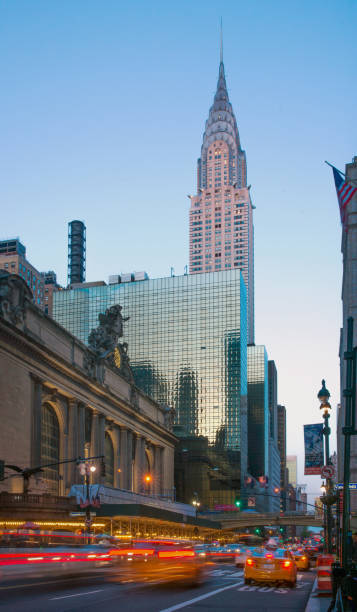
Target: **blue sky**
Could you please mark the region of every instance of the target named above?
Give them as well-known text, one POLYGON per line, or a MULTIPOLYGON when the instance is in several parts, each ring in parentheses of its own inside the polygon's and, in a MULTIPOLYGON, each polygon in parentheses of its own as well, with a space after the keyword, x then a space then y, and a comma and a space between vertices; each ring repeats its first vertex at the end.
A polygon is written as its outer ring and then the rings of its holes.
MULTIPOLYGON (((61 283, 66 283, 67 223, 74 218, 84 219, 87 226, 87 280, 105 279, 114 273, 145 269, 153 277, 169 275, 171 265, 180 275, 188 261, 188 194, 196 192, 196 166, 205 122, 216 86, 219 57, 219 19, 223 16, 225 65, 229 93, 237 118, 242 145, 247 154, 248 176, 255 209, 256 343, 266 344, 269 356, 276 361, 279 378, 279 401, 288 408, 288 453, 298 453, 301 469, 303 461, 302 424, 319 420, 316 394, 325 376, 334 407, 339 399, 338 343, 341 320, 341 230, 331 170, 322 162, 327 159, 341 168, 356 154, 356 121, 355 36, 357 5, 354 0, 211 2, 138 2, 71 0, 54 1, 0 0, 0 194, 1 214, 0 237, 19 236, 27 248, 28 259, 41 270, 54 268, 61 283)), ((309 490, 318 492, 319 478, 304 478, 300 469, 300 480, 309 483, 309 490)))

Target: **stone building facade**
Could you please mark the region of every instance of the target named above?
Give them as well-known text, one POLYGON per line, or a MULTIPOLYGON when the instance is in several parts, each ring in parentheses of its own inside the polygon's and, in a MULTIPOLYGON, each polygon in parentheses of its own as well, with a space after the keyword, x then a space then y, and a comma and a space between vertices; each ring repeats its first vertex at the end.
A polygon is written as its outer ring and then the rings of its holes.
MULTIPOLYGON (((340 337, 340 382, 341 400, 338 417, 337 441, 338 471, 339 482, 343 482, 343 465, 344 437, 342 433, 342 428, 345 423, 345 399, 343 392, 346 387, 346 361, 343 356, 347 348, 347 321, 349 317, 354 317, 353 347, 357 347, 357 194, 355 194, 347 205, 345 227, 342 231, 341 249, 343 257, 342 302, 343 325, 340 337)), ((352 436, 351 443, 350 482, 356 482, 357 476, 357 436, 352 436)), ((346 164, 346 178, 353 182, 353 186, 357 186, 357 156, 355 156, 351 163, 346 164)), ((351 504, 352 526, 353 530, 357 529, 357 493, 351 490, 351 504)))
MULTIPOLYGON (((58 463, 79 457, 104 456, 105 470, 101 469, 102 461, 93 460, 96 471, 91 474, 91 482, 135 492, 168 496, 173 489, 175 437, 172 432, 172 415, 169 409, 159 405, 136 387, 131 377, 126 344, 118 342, 123 333, 122 319, 119 306, 112 307, 94 333, 92 346, 87 347, 33 304, 31 291, 20 276, 0 270, 0 401, 1 407, 0 458, 8 465, 15 465, 22 469, 60 463, 44 469, 37 482, 35 476, 30 479, 29 492, 41 491, 67 496, 73 484, 84 483, 76 462, 58 463), (149 473, 152 481, 146 484, 144 476, 149 473)), ((22 477, 9 477, 0 483, 0 491, 22 492, 22 477)), ((10 476, 16 472, 6 469, 5 475, 10 476)))

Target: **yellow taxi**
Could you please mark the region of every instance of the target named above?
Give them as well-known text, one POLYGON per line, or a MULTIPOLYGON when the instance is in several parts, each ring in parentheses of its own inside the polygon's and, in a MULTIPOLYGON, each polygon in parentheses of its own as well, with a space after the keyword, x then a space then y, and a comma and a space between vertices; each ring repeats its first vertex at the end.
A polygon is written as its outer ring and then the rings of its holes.
POLYGON ((284 549, 268 550, 262 548, 254 550, 250 556, 246 560, 244 570, 244 580, 245 584, 249 584, 253 581, 258 582, 283 583, 288 585, 293 588, 296 584, 297 569, 295 561, 290 551, 284 549))
POLYGON ((298 549, 294 551, 291 552, 293 556, 298 570, 303 571, 308 571, 310 567, 310 563, 309 556, 302 550, 304 549, 298 549))
POLYGON ((140 541, 136 540, 128 547, 111 550, 111 556, 116 558, 120 575, 123 581, 157 584, 165 582, 173 582, 193 586, 201 585, 206 576, 206 567, 205 558, 189 544, 172 541, 153 540, 140 541))

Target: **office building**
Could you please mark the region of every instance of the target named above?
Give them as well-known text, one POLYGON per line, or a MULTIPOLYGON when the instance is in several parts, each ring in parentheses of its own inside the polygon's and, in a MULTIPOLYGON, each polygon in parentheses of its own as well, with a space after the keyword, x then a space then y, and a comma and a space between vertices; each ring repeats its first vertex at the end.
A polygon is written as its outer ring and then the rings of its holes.
MULTIPOLYGON (((343 482, 343 465, 344 437, 341 430, 345 425, 345 410, 346 398, 343 393, 347 386, 346 379, 346 372, 347 362, 344 358, 347 347, 347 322, 349 317, 354 318, 353 347, 357 346, 357 192, 346 205, 345 212, 345 227, 342 231, 341 249, 343 257, 342 296, 342 327, 340 337, 340 389, 341 395, 337 433, 337 448, 339 472, 338 476, 339 482, 343 482)), ((353 436, 351 441, 350 478, 351 482, 357 482, 357 446, 356 441, 353 436)), ((348 181, 352 181, 351 186, 357 186, 357 156, 355 156, 351 163, 346 164, 345 173, 348 181)), ((351 491, 351 528, 357 531, 357 492, 351 491)))
POLYGON ((278 512, 280 508, 280 480, 281 462, 278 444, 278 428, 277 405, 277 370, 274 360, 268 360, 268 395, 269 417, 269 471, 268 469, 269 481, 268 491, 269 493, 269 508, 271 512, 278 512))
POLYGON ((256 479, 269 477, 269 417, 268 394, 268 360, 265 346, 261 345, 250 345, 247 347, 248 379, 248 471, 256 479))
POLYGON ((287 473, 286 460, 286 407, 278 404, 277 409, 277 432, 278 436, 277 440, 278 444, 278 448, 280 456, 280 477, 281 499, 281 509, 283 512, 286 508, 286 501, 288 481, 287 473))
POLYGON ((246 290, 241 271, 237 269, 203 274, 135 281, 135 275, 121 276, 121 283, 94 286, 80 285, 76 288, 54 293, 54 319, 85 343, 100 314, 111 305, 121 304, 124 315, 130 317, 125 327, 125 340, 129 345, 130 363, 138 386, 161 404, 173 407, 176 412, 176 430, 181 437, 200 436, 206 438, 210 447, 225 453, 229 451, 231 462, 235 465, 236 481, 240 480, 241 471, 246 473, 247 440, 246 421, 247 371, 247 351, 246 290))
POLYGON ((62 290, 62 287, 57 283, 57 279, 56 274, 54 271, 41 272, 44 283, 44 310, 47 315, 52 316, 53 310, 53 295, 54 291, 62 290))
POLYGON ((268 393, 269 415, 269 435, 273 440, 277 442, 278 436, 278 428, 277 405, 278 407, 277 398, 277 391, 278 387, 277 378, 277 371, 275 363, 273 360, 268 360, 268 393))
POLYGON ((197 195, 190 197, 190 274, 240 268, 247 288, 248 332, 248 343, 254 343, 254 252, 253 207, 247 182, 246 155, 241 146, 236 119, 228 95, 222 53, 221 56, 217 89, 205 128, 197 172, 197 195))
POLYGON ((20 242, 19 238, 14 238, 12 239, 4 240, 0 241, 0 270, 2 269, 11 274, 18 274, 26 283, 31 290, 33 297, 33 302, 41 308, 44 309, 44 281, 41 273, 26 259, 26 247, 20 242))
POLYGON ((295 455, 288 455, 286 458, 286 466, 288 470, 289 477, 289 481, 288 482, 294 487, 298 486, 297 485, 297 456, 295 455))

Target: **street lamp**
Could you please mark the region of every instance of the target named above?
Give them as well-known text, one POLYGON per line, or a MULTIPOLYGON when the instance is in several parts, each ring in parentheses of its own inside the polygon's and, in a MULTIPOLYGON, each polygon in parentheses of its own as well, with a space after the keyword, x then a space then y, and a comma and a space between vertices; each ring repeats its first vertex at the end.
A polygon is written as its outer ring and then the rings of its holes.
POLYGON ((199 508, 201 504, 198 499, 198 493, 196 492, 194 492, 194 498, 192 502, 192 504, 195 508, 195 515, 197 519, 197 515, 198 509, 199 508))
MULTIPOLYGON (((329 425, 331 406, 329 402, 330 394, 325 385, 325 381, 323 378, 322 383, 322 387, 318 393, 317 396, 320 402, 320 410, 323 410, 323 414, 324 426, 322 431, 325 439, 325 465, 331 465, 330 459, 329 442, 329 436, 331 432, 329 425)), ((323 493, 321 500, 326 509, 326 533, 325 544, 327 553, 332 553, 332 519, 331 506, 335 500, 332 490, 332 484, 331 477, 326 477, 326 485, 322 485, 321 489, 323 493)))
POLYGON ((144 481, 146 486, 145 489, 146 494, 150 494, 150 486, 152 482, 152 476, 150 473, 146 473, 144 477, 144 481))

